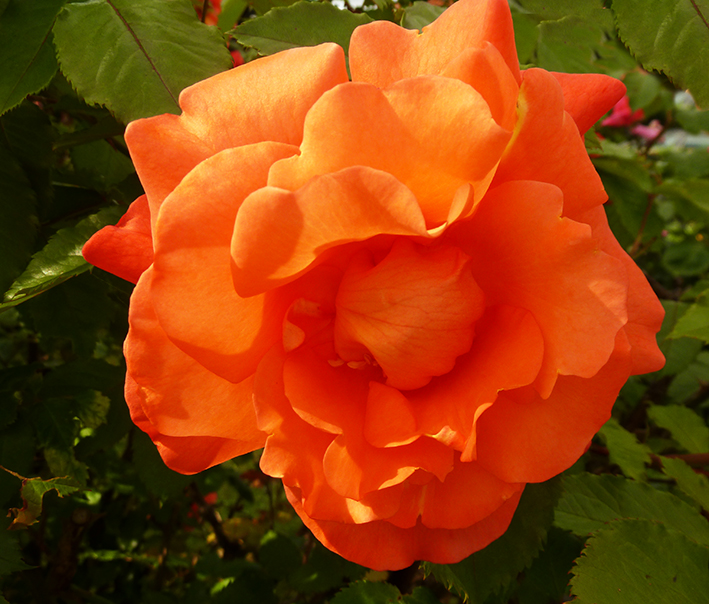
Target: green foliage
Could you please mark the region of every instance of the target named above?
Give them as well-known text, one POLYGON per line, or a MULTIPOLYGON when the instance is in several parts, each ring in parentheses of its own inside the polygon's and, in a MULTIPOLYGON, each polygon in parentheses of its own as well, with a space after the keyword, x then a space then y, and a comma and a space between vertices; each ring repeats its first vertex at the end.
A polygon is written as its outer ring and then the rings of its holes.
POLYGON ((98 230, 104 226, 117 222, 124 210, 118 207, 106 208, 71 227, 59 230, 41 251, 34 255, 26 269, 5 293, 5 300, 0 306, 0 310, 19 304, 42 293, 63 282, 92 268, 83 258, 81 250, 86 241, 98 230))
POLYGON ((24 0, 5 0, 0 6, 0 73, 4 75, 0 79, 0 115, 18 105, 27 95, 37 92, 47 86, 57 70, 57 62, 51 40, 51 31, 57 14, 67 0, 44 0, 40 2, 28 2, 24 0))
POLYGON ((42 510, 42 502, 45 494, 51 491, 56 491, 62 497, 72 494, 79 489, 71 478, 53 478, 45 481, 39 478, 24 478, 17 475, 22 481, 21 495, 23 503, 23 508, 10 508, 13 519, 8 529, 15 529, 25 528, 37 522, 42 510))
POLYGON ((291 48, 302 46, 312 46, 325 42, 333 42, 341 45, 347 54, 351 33, 358 26, 372 21, 367 15, 340 11, 330 4, 302 1, 285 8, 276 7, 266 15, 246 21, 233 30, 233 35, 240 44, 256 49, 260 55, 268 55, 291 48), (318 29, 310 28, 308 23, 318 22, 318 29))
POLYGON ((408 29, 416 29, 420 30, 434 21, 443 11, 442 7, 436 6, 424 1, 415 1, 409 6, 404 8, 401 23, 402 26, 408 29))
POLYGON ((674 439, 686 450, 691 453, 703 453, 709 451, 709 429, 701 417, 687 407, 676 405, 668 406, 653 406, 648 409, 648 417, 657 425, 670 431, 674 439))
POLYGON ((424 568, 457 593, 474 603, 483 602, 492 594, 506 590, 522 571, 530 565, 539 552, 546 538, 547 531, 552 522, 554 505, 559 495, 559 481, 553 480, 539 485, 532 484, 526 487, 509 528, 502 536, 487 547, 457 564, 443 565, 424 563, 424 568))
POLYGON ((584 537, 602 528, 608 523, 617 520, 634 518, 663 523, 670 529, 683 533, 699 543, 709 547, 709 523, 692 507, 681 499, 669 493, 660 491, 647 484, 632 481, 609 475, 597 476, 589 474, 581 474, 566 477, 563 484, 564 492, 556 509, 554 522, 557 527, 571 531, 575 534, 584 537))
POLYGON ((611 418, 599 431, 600 437, 604 440, 609 451, 609 459, 611 463, 618 465, 627 477, 637 480, 646 480, 645 465, 650 462, 650 449, 645 445, 639 443, 635 437, 621 426, 615 419, 611 418))
POLYGON ((191 84, 229 68, 231 63, 224 41, 218 30, 199 24, 188 2, 153 0, 144 0, 138 3, 127 0, 99 0, 92 2, 69 3, 60 11, 54 30, 55 43, 62 71, 86 102, 104 105, 119 119, 126 123, 132 120, 164 113, 179 113, 178 98, 180 91, 191 84))
POLYGON ((398 602, 400 595, 399 591, 395 586, 385 583, 377 583, 366 581, 359 581, 342 590, 331 600, 331 604, 386 604, 398 602))
POLYGON ((613 0, 612 5, 620 36, 631 52, 645 68, 664 72, 678 87, 690 89, 699 105, 705 108, 709 107, 709 82, 705 76, 709 67, 709 3, 705 0, 655 0, 651 8, 641 0, 613 0))
POLYGON ((664 525, 642 520, 627 520, 614 523, 595 534, 588 542, 584 553, 577 561, 571 583, 575 601, 581 604, 591 604, 599 602, 606 604, 644 604, 657 600, 658 596, 667 604, 684 604, 689 602, 700 604, 709 602, 709 548, 692 542, 689 538, 668 528, 664 525))

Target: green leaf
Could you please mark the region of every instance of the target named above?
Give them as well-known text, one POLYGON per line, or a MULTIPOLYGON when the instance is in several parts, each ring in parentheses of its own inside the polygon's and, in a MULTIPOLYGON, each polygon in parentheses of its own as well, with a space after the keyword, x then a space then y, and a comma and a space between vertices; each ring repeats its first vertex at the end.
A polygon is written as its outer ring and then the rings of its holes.
POLYGON ((54 28, 55 43, 62 72, 87 102, 104 105, 123 122, 164 113, 179 113, 178 98, 180 92, 188 86, 229 68, 232 62, 223 37, 218 29, 200 23, 189 2, 157 0, 93 0, 89 2, 67 4, 60 13, 54 28))
POLYGON ((348 579, 355 580, 361 578, 366 572, 365 568, 348 561, 320 545, 316 543, 305 564, 295 571, 288 579, 288 584, 299 592, 308 594, 326 591, 340 587, 348 579))
POLYGON ((85 182, 90 184, 100 191, 108 191, 113 185, 117 184, 136 171, 133 164, 128 156, 116 149, 105 139, 74 147, 71 153, 73 162, 77 175, 84 177, 85 182))
POLYGON ((705 290, 701 295, 695 304, 693 304, 676 324, 669 337, 673 338, 688 337, 697 338, 709 344, 709 290, 705 290))
POLYGON ((263 16, 248 20, 234 29, 232 33, 240 44, 254 48, 262 55, 269 55, 284 50, 302 46, 313 46, 326 42, 332 42, 341 45, 347 56, 351 34, 355 28, 372 20, 366 15, 340 10, 331 4, 305 1, 296 3, 291 6, 283 8, 275 8, 263 16))
POLYGON ((701 506, 704 510, 709 511, 709 479, 705 476, 696 472, 686 463, 681 459, 677 458, 661 457, 664 473, 675 480, 679 489, 689 496, 701 506))
POLYGON ((414 1, 411 5, 404 8, 401 24, 404 28, 421 30, 426 26, 430 24, 438 18, 444 11, 444 7, 434 5, 424 1, 414 1))
POLYGON ((388 583, 384 583, 364 581, 358 581, 341 590, 330 602, 332 604, 387 604, 391 602, 397 602, 400 596, 400 592, 395 586, 388 583))
POLYGON ((687 369, 696 358, 702 348, 702 341, 692 338, 671 339, 669 336, 678 322, 690 307, 688 303, 663 300, 662 303, 665 310, 665 315, 661 329, 657 337, 662 352, 666 358, 665 367, 658 373, 663 376, 675 375, 687 369))
POLYGON ((51 38, 51 31, 56 16, 66 0, 46 0, 40 1, 10 0, 0 15, 0 89, 0 115, 17 105, 28 95, 39 91, 49 84, 57 69, 57 64, 51 38))
POLYGON ((517 577, 519 573, 529 566, 538 554, 546 538, 547 530, 552 523, 554 506, 559 495, 559 479, 553 479, 545 483, 527 485, 511 523, 506 532, 484 549, 475 553, 457 564, 443 565, 423 563, 424 572, 432 572, 437 579, 466 599, 470 598, 472 602, 484 602, 487 597, 508 587, 517 577))
POLYGON ((542 552, 529 569, 525 570, 523 579, 519 587, 518 594, 519 604, 548 604, 552 602, 564 602, 568 591, 569 573, 573 565, 573 561, 580 555, 582 547, 580 540, 567 532, 553 527, 549 530, 547 542, 542 552))
POLYGON ((557 505, 554 522, 557 527, 569 530, 580 536, 585 536, 603 527, 609 522, 620 519, 635 518, 662 522, 672 529, 682 532, 697 542, 709 546, 709 523, 691 506, 679 498, 669 493, 659 491, 645 483, 640 483, 620 477, 609 475, 578 474, 566 477, 563 482, 564 492, 557 505))
POLYGON ((648 417, 658 426, 670 431, 674 440, 691 453, 709 453, 709 429, 702 418, 690 408, 679 405, 670 405, 666 406, 654 405, 647 409, 648 417))
POLYGON ((709 79, 705 76, 709 70, 709 0, 655 0, 650 8, 645 0, 613 0, 612 8, 615 14, 619 35, 636 59, 647 69, 662 71, 681 89, 689 89, 700 106, 709 107, 709 79))
POLYGON ((46 480, 39 478, 22 478, 21 494, 23 501, 23 508, 13 508, 9 511, 13 514, 14 518, 9 528, 14 529, 25 528, 37 522, 42 510, 42 501, 45 494, 50 491, 55 490, 61 498, 73 493, 81 489, 72 480, 65 477, 59 477, 46 480))
POLYGON ((413 589, 412 594, 404 595, 401 599, 402 604, 440 604, 440 600, 436 597, 432 591, 426 587, 422 586, 418 586, 413 589))
POLYGON ((687 277, 697 276, 709 270, 709 250, 704 243, 693 239, 687 239, 674 245, 668 245, 662 258, 662 263, 665 268, 676 276, 687 277))
POLYGON ((577 561, 571 582, 574 601, 580 604, 646 604, 660 601, 664 604, 704 604, 709 602, 709 549, 692 542, 683 535, 669 529, 664 525, 646 521, 631 520, 613 523, 590 538, 583 554, 577 561))
POLYGON ((231 29, 249 6, 247 0, 223 0, 221 7, 221 11, 218 17, 218 27, 224 31, 231 29))
POLYGON ((99 229, 110 224, 115 224, 125 211, 123 207, 114 206, 103 210, 82 220, 72 227, 61 229, 54 235, 43 249, 35 254, 26 269, 5 293, 4 303, 0 304, 0 310, 20 304, 65 281, 90 269, 91 265, 86 262, 81 254, 81 250, 86 241, 99 229))
POLYGON ((147 435, 135 429, 133 441, 134 458, 141 461, 137 465, 137 471, 141 480, 150 492, 163 497, 178 496, 183 490, 194 478, 180 474, 167 467, 161 458, 155 446, 147 435))
POLYGON ((4 145, 0 144, 0 214, 2 218, 0 222, 0 291, 5 291, 22 271, 30 257, 36 236, 37 222, 35 211, 37 202, 35 194, 25 173, 18 162, 10 154, 4 145))
POLYGON ((290 538, 270 530, 262 537, 260 545, 259 560, 264 569, 268 574, 277 579, 284 578, 297 569, 302 565, 302 555, 299 549, 290 538))
POLYGON ((3 575, 28 569, 33 567, 28 565, 21 559, 19 545, 17 535, 6 530, 9 522, 4 519, 0 520, 0 575, 3 575))
POLYGON ((619 466, 625 475, 636 480, 646 480, 645 465, 651 462, 649 447, 639 442, 635 436, 623 428, 615 419, 611 418, 604 425, 599 432, 599 436, 603 439, 609 451, 609 458, 610 462, 619 466))

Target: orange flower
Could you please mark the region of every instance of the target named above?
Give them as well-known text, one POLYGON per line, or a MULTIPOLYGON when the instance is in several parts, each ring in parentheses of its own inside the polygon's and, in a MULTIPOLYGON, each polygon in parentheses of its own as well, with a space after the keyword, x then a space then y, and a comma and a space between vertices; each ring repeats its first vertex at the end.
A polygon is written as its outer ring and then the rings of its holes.
POLYGON ((168 466, 187 474, 264 446, 261 469, 282 479, 290 502, 319 540, 346 558, 377 569, 400 569, 419 559, 451 564, 482 548, 505 532, 525 484, 549 479, 575 462, 604 421, 628 375, 657 370, 664 363, 655 341, 663 310, 640 271, 611 235, 602 206, 607 198, 580 136, 623 95, 623 84, 606 76, 555 74, 539 69, 519 70, 507 0, 460 0, 421 34, 381 21, 358 28, 351 37, 349 82, 342 48, 332 44, 286 51, 217 75, 181 93, 182 116, 164 115, 131 123, 125 135, 145 190, 122 223, 95 234, 83 251, 89 262, 130 279, 140 275, 131 301, 126 396, 134 421, 153 438, 168 466))

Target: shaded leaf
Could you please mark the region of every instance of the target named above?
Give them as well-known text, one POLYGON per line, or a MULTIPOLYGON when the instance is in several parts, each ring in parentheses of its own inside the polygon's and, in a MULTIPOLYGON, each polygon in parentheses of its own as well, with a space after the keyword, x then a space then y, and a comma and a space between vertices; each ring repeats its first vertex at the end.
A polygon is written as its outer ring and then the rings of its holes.
POLYGON ((709 549, 690 541, 683 535, 660 524, 647 521, 630 520, 613 523, 590 538, 584 551, 573 570, 572 593, 579 604, 645 604, 658 601, 659 596, 664 604, 704 604, 709 602, 709 549))
POLYGON ((475 553, 457 564, 441 565, 426 562, 422 563, 425 572, 431 572, 440 581, 466 599, 470 598, 472 602, 484 602, 486 598, 492 594, 506 589, 511 582, 515 580, 520 572, 529 567, 538 554, 546 538, 547 530, 552 522, 554 514, 554 506, 559 495, 560 483, 557 478, 544 483, 527 485, 509 528, 500 538, 494 541, 484 549, 475 553))
POLYGON ((3 302, 0 306, 0 310, 19 304, 91 268, 80 253, 85 242, 99 229, 109 224, 115 224, 125 211, 124 207, 115 206, 103 210, 78 222, 75 226, 61 229, 54 235, 43 249, 35 254, 26 269, 7 291, 3 302))
POLYGON ((631 52, 645 68, 664 72, 681 90, 688 88, 700 106, 709 108, 709 79, 705 76, 709 69, 709 0, 655 0, 650 8, 643 0, 613 0, 612 8, 615 14, 619 35, 631 52))
POLYGON ((295 571, 288 579, 289 584, 295 589, 302 593, 313 593, 327 591, 341 586, 347 578, 354 580, 361 578, 366 572, 365 568, 348 561, 322 546, 317 544, 313 549, 304 565, 295 571))
POLYGON ((671 338, 690 337, 699 339, 705 342, 709 343, 709 290, 705 290, 700 296, 696 303, 692 305, 682 317, 678 320, 669 336, 671 338))
POLYGON ((403 15, 401 22, 402 26, 408 29, 415 29, 420 30, 434 21, 445 11, 444 7, 434 5, 424 1, 417 0, 410 5, 404 8, 403 15))
POLYGON ((95 0, 91 2, 67 4, 59 14, 54 29, 55 42, 62 72, 87 102, 104 105, 123 122, 164 113, 179 113, 178 97, 183 88, 229 68, 233 63, 219 29, 200 24, 189 2, 146 0, 139 2, 128 0, 95 0))
POLYGON ((647 410, 648 417, 658 426, 671 432, 674 440, 691 453, 709 453, 709 429, 699 415, 690 408, 679 405, 672 405, 664 406, 654 405, 647 410))
POLYGON ((269 55, 287 49, 303 46, 313 46, 326 42, 333 42, 342 46, 347 55, 351 35, 355 28, 372 20, 366 15, 340 10, 328 3, 307 2, 298 2, 286 8, 275 8, 263 16, 248 20, 235 28, 232 33, 240 44, 254 48, 262 55, 269 55), (312 26, 317 22, 317 27, 312 26))
POLYGON ((32 567, 24 562, 21 558, 19 544, 16 535, 7 531, 8 520, 2 519, 0 522, 0 575, 3 575, 28 569, 32 567))
POLYGON ((691 506, 679 498, 669 493, 659 491, 646 484, 610 475, 580 474, 566 477, 563 482, 564 492, 558 503, 555 513, 555 525, 581 536, 585 536, 603 527, 609 522, 620 519, 632 518, 658 521, 675 530, 682 532, 699 543, 709 546, 709 523, 691 506))
POLYGON ((400 596, 400 592, 395 586, 388 583, 361 581, 357 581, 340 591, 330 602, 332 604, 387 604, 393 602, 398 602, 400 596))
POLYGON ((0 222, 0 291, 4 291, 12 284, 29 260, 36 236, 37 222, 35 214, 36 204, 36 196, 26 175, 19 164, 10 154, 4 145, 0 144, 0 214, 3 218, 0 222))
POLYGON ((0 15, 0 102, 0 115, 17 105, 28 95, 39 91, 48 85, 57 70, 57 64, 51 38, 51 31, 56 16, 66 0, 44 0, 40 2, 23 0, 10 0, 0 15))
POLYGON ((285 577, 302 565, 302 556, 299 549, 292 540, 285 536, 277 533, 271 530, 267 532, 261 540, 261 546, 259 554, 259 560, 267 573, 276 579, 280 579, 285 577))
POLYGON ((681 459, 675 458, 661 457, 664 473, 675 480, 679 489, 689 496, 695 501, 705 510, 709 511, 709 480, 706 476, 697 473, 687 464, 681 459))
POLYGON ((668 337, 678 322, 691 306, 687 303, 663 300, 662 303, 665 310, 665 315, 661 329, 657 337, 661 350, 666 359, 665 367, 660 370, 659 375, 675 375, 688 368, 697 357, 702 348, 702 342, 693 338, 672 339, 668 337))
POLYGON ((635 436, 623 428, 615 419, 611 418, 604 425, 599 432, 599 436, 603 439, 609 451, 609 458, 610 462, 619 466, 625 475, 636 480, 646 480, 645 464, 651 463, 650 455, 651 451, 647 445, 640 443, 635 436))

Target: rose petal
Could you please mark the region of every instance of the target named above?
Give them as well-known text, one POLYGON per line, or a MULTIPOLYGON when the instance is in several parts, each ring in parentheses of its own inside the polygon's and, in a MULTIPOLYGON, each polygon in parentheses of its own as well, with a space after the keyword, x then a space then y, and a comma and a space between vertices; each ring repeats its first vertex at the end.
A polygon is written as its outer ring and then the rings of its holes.
POLYGON ((415 389, 426 385, 433 376, 443 375, 452 369, 458 356, 468 351, 473 340, 474 324, 484 310, 484 296, 468 269, 468 257, 454 246, 423 247, 404 239, 398 239, 385 259, 375 266, 368 258, 354 259, 343 276, 336 301, 335 348, 344 361, 359 361, 369 353, 382 368, 388 385, 401 389, 415 389))
POLYGON ((240 295, 249 296, 271 289, 293 279, 311 265, 328 249, 355 241, 361 241, 383 234, 426 235, 425 223, 416 199, 410 191, 389 174, 368 168, 357 166, 313 179, 295 193, 271 187, 261 188, 245 199, 237 215, 231 243, 233 282, 240 295))
POLYGON ((498 160, 511 134, 498 126, 481 94, 459 80, 432 76, 400 81, 383 90, 367 84, 354 83, 337 87, 323 95, 307 115, 301 155, 274 164, 269 177, 269 185, 294 191, 315 176, 334 172, 355 165, 369 166, 393 175, 415 194, 429 227, 437 226, 446 221, 455 192, 464 184, 471 183, 477 200, 484 194, 498 160))
POLYGON ((607 364, 594 376, 586 379, 574 376, 560 376, 549 398, 543 400, 531 386, 500 393, 497 400, 478 420, 477 445, 477 460, 485 468, 503 480, 510 482, 542 482, 567 469, 584 453, 592 437, 608 419, 614 402, 630 371, 631 362, 630 347, 622 330, 618 335, 615 349, 607 364))
POLYGON ((492 184, 493 187, 506 181, 521 180, 532 180, 553 184, 562 190, 564 198, 564 216, 573 218, 594 207, 602 205, 607 199, 602 183, 589 158, 573 118, 564 111, 565 100, 561 86, 553 75, 541 69, 530 69, 525 71, 519 98, 519 116, 512 140, 503 156, 492 184))
POLYGON ((489 107, 493 118, 505 130, 513 130, 517 115, 517 98, 519 91, 519 84, 512 73, 506 68, 503 57, 495 46, 487 42, 480 48, 470 48, 466 50, 448 64, 442 72, 442 76, 458 79, 470 85, 482 95, 489 107))
POLYGON ((141 275, 153 263, 153 247, 150 226, 150 211, 146 196, 142 195, 133 202, 124 215, 115 226, 106 226, 91 237, 83 247, 82 254, 87 262, 133 283, 137 283, 141 275))
POLYGON ((537 386, 544 397, 548 394, 558 374, 591 377, 605 364, 614 349, 616 335, 627 321, 627 274, 621 262, 598 250, 589 226, 561 217, 561 192, 555 187, 542 182, 507 182, 491 191, 468 223, 458 223, 448 232, 470 257, 474 277, 485 293, 489 304, 506 304, 525 308, 532 313, 544 336, 545 355, 537 386))
POLYGON ((286 495, 296 511, 306 525, 325 546, 347 559, 376 570, 395 570, 407 567, 421 559, 441 564, 454 563, 483 548, 503 534, 508 527, 518 503, 521 493, 514 495, 486 518, 466 528, 448 529, 430 529, 420 523, 409 529, 399 528, 385 520, 376 521, 358 525, 316 520, 308 516, 304 511, 301 494, 298 489, 286 485, 286 495))
POLYGON ((504 482, 475 462, 456 461, 453 469, 444 481, 433 480, 426 485, 424 492, 421 519, 422 524, 431 529, 458 529, 484 520, 508 500, 522 492, 525 484, 504 482))
POLYGON ((220 378, 180 350, 169 340, 161 328, 153 311, 150 295, 151 269, 142 277, 132 295, 129 318, 130 328, 124 349, 129 375, 141 388, 142 409, 157 431, 163 435, 180 437, 203 436, 228 438, 243 445, 239 455, 262 447, 266 436, 258 429, 252 402, 253 378, 248 378, 242 383, 234 384, 220 378), (206 399, 210 405, 203 405, 206 399))
POLYGON ((551 72, 562 87, 564 98, 564 108, 572 117, 582 135, 589 129, 624 96, 626 89, 624 85, 620 80, 601 74, 570 74, 551 72))
POLYGON ((163 204, 157 225, 155 242, 156 252, 152 290, 154 308, 163 329, 175 344, 210 370, 233 382, 239 382, 254 373, 260 357, 281 337, 283 315, 292 300, 265 296, 243 299, 236 294, 232 285, 230 248, 233 226, 239 206, 245 197, 264 182, 268 168, 274 160, 292 154, 296 148, 278 143, 261 143, 221 152, 203 162, 186 177, 163 204), (232 173, 234 178, 224 178, 232 173))
POLYGON ((488 309, 476 325, 476 335, 470 352, 459 358, 454 369, 446 375, 435 379, 426 388, 410 393, 408 397, 415 416, 419 432, 432 436, 462 450, 463 441, 468 441, 470 449, 468 457, 472 459, 475 434, 475 422, 481 409, 494 402, 499 391, 517 388, 530 384, 535 380, 541 366, 544 352, 544 344, 540 328, 529 311, 511 306, 496 306, 488 309))
POLYGON ((422 32, 403 29, 388 21, 379 21, 359 27, 354 31, 350 41, 349 60, 353 81, 364 81, 383 88, 398 80, 423 75, 440 75, 448 64, 468 48, 481 48, 487 41, 498 49, 511 73, 519 82, 519 67, 515 45, 511 14, 506 0, 484 0, 476 2, 458 2, 450 7, 430 25, 423 28, 422 32))
POLYGON ((631 374, 636 375, 656 371, 662 368, 665 362, 664 357, 658 346, 656 334, 660 329, 664 315, 664 309, 649 284, 645 276, 629 255, 623 249, 611 231, 603 208, 596 208, 583 215, 580 220, 591 225, 594 239, 598 244, 600 249, 621 261, 625 267, 628 275, 628 322, 624 328, 632 347, 633 364, 631 374))
POLYGON ((126 376, 125 397, 131 414, 131 418, 138 428, 147 433, 156 445, 165 464, 173 470, 185 474, 195 474, 229 459, 233 458, 243 453, 243 442, 236 440, 221 438, 201 436, 179 437, 161 435, 149 421, 142 408, 141 403, 142 388, 128 375, 126 376))

